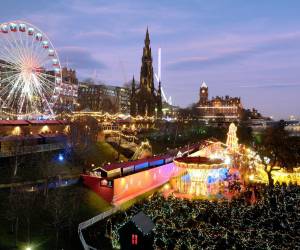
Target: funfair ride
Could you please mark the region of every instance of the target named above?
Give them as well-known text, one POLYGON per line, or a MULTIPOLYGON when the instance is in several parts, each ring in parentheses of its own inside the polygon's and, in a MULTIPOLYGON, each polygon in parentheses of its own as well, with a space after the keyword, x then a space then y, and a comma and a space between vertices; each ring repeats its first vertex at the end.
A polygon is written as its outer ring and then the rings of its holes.
POLYGON ((0 24, 0 114, 20 119, 34 119, 40 117, 48 118, 54 116, 54 106, 58 99, 61 91, 62 78, 60 61, 56 51, 49 38, 38 28, 28 22, 20 21, 13 21, 0 24))
POLYGON ((212 159, 204 157, 181 157, 174 160, 175 165, 182 170, 182 176, 176 177, 172 184, 179 193, 192 195, 193 197, 198 196, 206 196, 209 194, 215 194, 219 192, 219 182, 224 180, 227 176, 228 172, 227 164, 223 160, 219 159, 212 159))
POLYGON ((171 182, 177 195, 188 194, 184 197, 203 197, 208 198, 208 196, 212 196, 221 195, 228 198, 232 194, 229 194, 227 189, 229 177, 230 175, 232 180, 235 180, 239 178, 239 172, 232 161, 239 152, 239 148, 238 139, 236 134, 237 128, 234 123, 231 123, 228 131, 226 144, 222 143, 219 141, 207 141, 202 148, 190 155, 183 157, 179 157, 174 160, 175 165, 180 169, 182 174, 174 179, 171 182))

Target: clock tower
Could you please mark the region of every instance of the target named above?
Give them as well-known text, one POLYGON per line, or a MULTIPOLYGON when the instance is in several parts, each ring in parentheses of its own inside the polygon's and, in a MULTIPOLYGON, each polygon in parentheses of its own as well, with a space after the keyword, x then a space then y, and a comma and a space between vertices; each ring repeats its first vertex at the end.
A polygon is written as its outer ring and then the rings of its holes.
POLYGON ((205 106, 207 104, 208 100, 208 88, 205 82, 203 81, 200 88, 200 106, 205 106))

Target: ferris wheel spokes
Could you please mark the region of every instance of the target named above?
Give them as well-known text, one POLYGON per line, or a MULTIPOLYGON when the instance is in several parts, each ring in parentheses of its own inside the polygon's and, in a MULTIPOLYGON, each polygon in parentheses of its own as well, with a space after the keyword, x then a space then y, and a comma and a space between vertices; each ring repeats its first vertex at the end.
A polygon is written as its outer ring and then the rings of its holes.
POLYGON ((44 113, 45 114, 53 115, 53 108, 60 93, 62 80, 61 73, 61 68, 58 56, 52 44, 45 34, 34 26, 28 23, 20 21, 11 22, 0 24, 0 110, 4 108, 10 112, 16 112, 18 116, 31 115, 44 113))

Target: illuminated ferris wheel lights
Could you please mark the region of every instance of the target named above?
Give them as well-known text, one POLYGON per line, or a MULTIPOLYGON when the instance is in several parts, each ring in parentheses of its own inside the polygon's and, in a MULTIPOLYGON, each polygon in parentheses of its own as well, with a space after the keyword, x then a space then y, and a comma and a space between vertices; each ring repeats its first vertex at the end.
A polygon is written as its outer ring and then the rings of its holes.
POLYGON ((48 53, 50 53, 47 55, 51 56, 54 56, 55 53, 53 49, 49 49, 48 53))
POLYGON ((55 58, 52 60, 53 66, 58 66, 59 64, 57 59, 55 58))
POLYGON ((1 26, 1 31, 4 33, 8 33, 8 26, 6 24, 1 26))
POLYGON ((22 23, 19 25, 19 31, 21 32, 25 32, 26 30, 26 25, 22 23))
POLYGON ((42 41, 42 34, 41 33, 37 33, 35 37, 37 41, 42 41))
POLYGON ((12 32, 16 32, 17 30, 17 25, 14 23, 10 23, 10 29, 12 32))
POLYGON ((56 100, 61 90, 59 84, 61 84, 61 74, 60 63, 54 48, 46 35, 42 33, 39 29, 28 23, 16 21, 15 22, 5 23, 0 26, 0 108, 8 109, 8 112, 14 113, 19 115, 36 114, 53 114, 52 110, 56 100))
POLYGON ((48 41, 44 41, 42 42, 43 48, 48 49, 49 48, 48 41))
POLYGON ((32 28, 28 28, 28 35, 31 36, 34 34, 34 29, 32 28))

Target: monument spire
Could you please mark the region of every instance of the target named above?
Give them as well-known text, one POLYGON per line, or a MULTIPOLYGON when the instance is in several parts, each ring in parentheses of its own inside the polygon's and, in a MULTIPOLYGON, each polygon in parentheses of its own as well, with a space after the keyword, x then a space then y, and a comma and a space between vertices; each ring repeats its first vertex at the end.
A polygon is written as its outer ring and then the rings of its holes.
POLYGON ((145 40, 145 44, 146 46, 150 46, 150 38, 148 29, 148 25, 147 27, 145 40))
POLYGON ((130 105, 130 115, 132 116, 136 116, 136 88, 134 74, 133 77, 131 87, 130 105))

